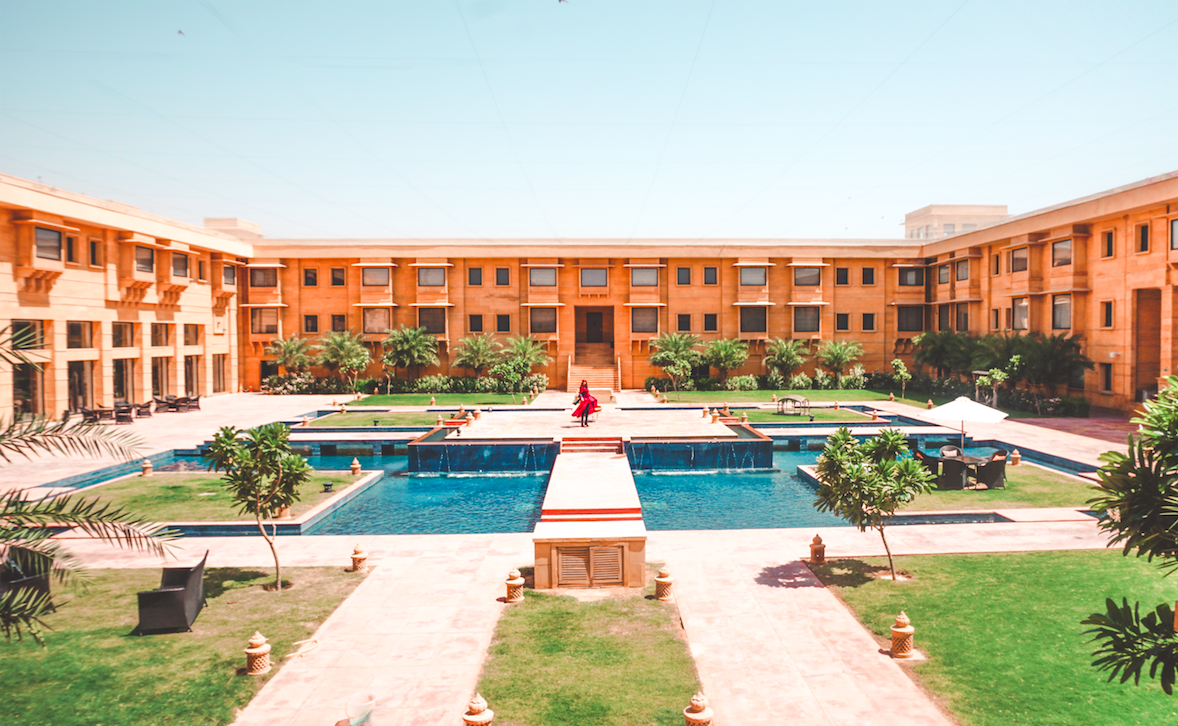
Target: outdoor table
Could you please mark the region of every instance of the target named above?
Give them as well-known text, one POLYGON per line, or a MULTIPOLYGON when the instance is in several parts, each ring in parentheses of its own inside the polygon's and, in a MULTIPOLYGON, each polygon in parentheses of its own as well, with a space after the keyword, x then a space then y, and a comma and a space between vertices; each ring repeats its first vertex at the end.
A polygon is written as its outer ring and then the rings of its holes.
POLYGON ((993 454, 985 456, 976 456, 964 455, 952 457, 939 457, 943 460, 950 459, 960 461, 966 465, 967 469, 966 475, 967 479, 974 478, 976 488, 976 476, 975 467, 988 463, 992 460, 993 454))

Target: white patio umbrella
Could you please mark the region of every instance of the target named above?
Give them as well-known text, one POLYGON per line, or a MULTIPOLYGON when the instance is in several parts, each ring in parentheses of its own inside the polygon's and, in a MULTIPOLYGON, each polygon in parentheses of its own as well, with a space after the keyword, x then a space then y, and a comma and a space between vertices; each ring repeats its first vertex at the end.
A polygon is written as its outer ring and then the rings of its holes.
POLYGON ((934 408, 927 411, 925 415, 933 420, 960 422, 961 428, 961 448, 964 449, 965 433, 965 422, 996 423, 1006 418, 1008 414, 997 409, 976 402, 962 395, 953 401, 934 408))

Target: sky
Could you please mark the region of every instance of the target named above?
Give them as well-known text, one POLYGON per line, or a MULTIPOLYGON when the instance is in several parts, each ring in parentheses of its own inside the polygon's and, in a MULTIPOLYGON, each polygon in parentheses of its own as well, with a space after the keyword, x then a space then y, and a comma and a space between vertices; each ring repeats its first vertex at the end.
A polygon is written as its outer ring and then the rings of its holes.
POLYGON ((1018 214, 1178 169, 1178 2, 994 0, 792 2, 787 0, 333 0, 329 2, 228 0, 98 1, 0 0, 0 172, 123 203, 195 225, 207 217, 242 217, 277 238, 900 238, 904 214, 929 204, 1006 204, 1018 214))

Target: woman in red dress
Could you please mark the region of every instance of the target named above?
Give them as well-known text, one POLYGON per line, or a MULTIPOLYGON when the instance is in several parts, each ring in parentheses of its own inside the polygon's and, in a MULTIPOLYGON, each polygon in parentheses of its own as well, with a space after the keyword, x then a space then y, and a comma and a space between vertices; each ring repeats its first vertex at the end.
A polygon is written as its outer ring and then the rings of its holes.
POLYGON ((574 418, 580 418, 582 427, 588 427, 588 416, 595 411, 597 407, 597 400, 589 392, 586 380, 582 380, 578 392, 577 397, 574 402, 577 406, 572 414, 574 418))

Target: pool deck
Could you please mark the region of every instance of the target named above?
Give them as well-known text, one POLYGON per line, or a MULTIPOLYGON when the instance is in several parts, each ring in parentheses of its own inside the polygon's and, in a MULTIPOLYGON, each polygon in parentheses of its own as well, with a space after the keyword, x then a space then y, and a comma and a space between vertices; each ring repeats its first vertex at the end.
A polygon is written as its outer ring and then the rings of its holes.
POLYGON ((542 507, 540 524, 561 524, 573 522, 591 522, 633 520, 642 521, 641 504, 627 457, 622 453, 563 453, 557 456, 551 473, 542 507))
MULTIPOLYGON (((579 421, 571 416, 572 406, 562 411, 496 411, 462 428, 461 439, 495 440, 500 439, 533 439, 537 438, 561 440, 565 437, 595 436, 606 437, 622 437, 624 441, 634 437, 679 437, 738 438, 728 426, 702 417, 700 408, 653 412, 624 410, 613 404, 602 404, 602 409, 588 428, 581 427, 579 421)), ((563 403, 567 405, 571 400, 566 393, 563 403)), ((456 432, 451 432, 447 438, 457 438, 456 432)))

